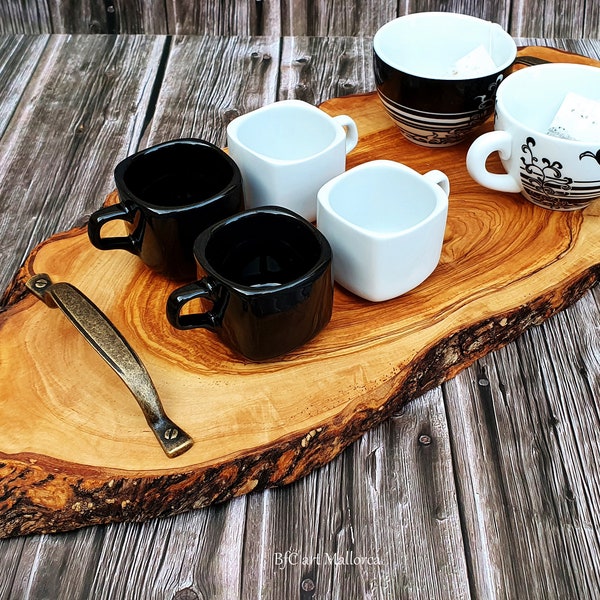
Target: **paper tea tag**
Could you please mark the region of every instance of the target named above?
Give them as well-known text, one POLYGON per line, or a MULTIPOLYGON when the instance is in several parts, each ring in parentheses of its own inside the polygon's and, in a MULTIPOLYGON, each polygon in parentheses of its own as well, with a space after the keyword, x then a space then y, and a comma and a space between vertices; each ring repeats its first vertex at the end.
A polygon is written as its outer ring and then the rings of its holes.
POLYGON ((586 98, 574 93, 568 93, 556 114, 547 132, 550 135, 570 140, 600 142, 600 102, 586 98))
POLYGON ((450 69, 448 75, 457 78, 464 78, 480 76, 490 74, 496 71, 497 67, 490 55, 482 44, 458 60, 450 69))

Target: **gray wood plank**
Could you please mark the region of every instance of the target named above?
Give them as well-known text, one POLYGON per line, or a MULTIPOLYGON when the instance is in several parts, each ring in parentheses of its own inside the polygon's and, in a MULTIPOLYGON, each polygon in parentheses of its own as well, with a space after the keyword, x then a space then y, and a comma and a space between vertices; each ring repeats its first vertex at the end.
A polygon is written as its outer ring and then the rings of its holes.
POLYGON ((244 2, 235 2, 235 0, 223 0, 219 2, 187 2, 183 0, 168 0, 167 7, 169 29, 170 33, 182 35, 221 35, 230 36, 269 35, 273 33, 270 27, 265 27, 265 22, 272 21, 273 13, 278 14, 277 8, 269 6, 274 3, 251 0, 244 2))
POLYGON ((50 33, 54 32, 51 17, 46 0, 4 0, 0 5, 0 34, 11 34, 15 33, 34 34, 50 33))
POLYGON ((33 536, 22 539, 19 545, 16 540, 8 540, 6 546, 0 554, 0 565, 4 566, 5 557, 9 557, 11 549, 18 550, 18 563, 8 570, 1 571, 9 575, 8 579, 12 585, 3 590, 0 583, 0 598, 20 599, 63 598, 74 600, 90 598, 88 591, 91 586, 95 567, 98 563, 103 545, 104 531, 100 528, 90 528, 76 533, 69 533, 59 536, 33 536))
POLYGON ((597 517, 600 506, 600 491, 597 476, 600 465, 597 459, 599 415, 595 400, 600 396, 599 370, 598 311, 590 293, 580 302, 550 320, 545 326, 532 329, 514 344, 480 361, 478 365, 445 384, 447 404, 466 544, 477 597, 496 598, 593 598, 600 593, 600 543, 597 517))
POLYGON ((174 1, 167 3, 168 20, 170 32, 176 34, 197 34, 204 35, 211 34, 234 35, 250 35, 249 2, 237 3, 226 0, 222 2, 182 2, 174 1))
POLYGON ((145 0, 85 0, 81 2, 62 0, 4 0, 0 5, 0 33, 130 33, 200 35, 220 35, 371 36, 382 25, 397 16, 414 12, 434 11, 461 12, 500 23, 514 36, 575 38, 576 37, 600 37, 600 7, 598 3, 580 0, 565 3, 558 0, 543 0, 539 3, 528 0, 513 0, 503 3, 472 0, 408 0, 402 3, 382 2, 378 0, 340 2, 329 0, 285 0, 278 2, 263 0, 208 2, 190 2, 186 0, 167 0, 160 2, 145 0))
POLYGON ((512 3, 519 0, 512 0, 509 2, 483 2, 478 0, 407 0, 406 9, 402 14, 431 11, 453 12, 465 14, 498 23, 505 29, 511 33, 510 26, 510 14, 512 3))
POLYGON ((0 150, 0 169, 3 174, 0 184, 0 240, 0 288, 5 288, 21 263, 34 246, 54 233, 68 229, 81 222, 83 217, 101 205, 108 193, 113 189, 112 172, 116 163, 136 145, 140 136, 164 42, 163 38, 96 36, 53 36, 47 46, 12 118, 5 129, 0 150))
POLYGON ((568 2, 563 2, 559 0, 542 0, 538 2, 532 2, 528 0, 512 0, 511 20, 509 30, 514 36, 520 36, 558 38, 600 37, 599 7, 597 2, 587 2, 583 0, 572 0, 568 2))
POLYGON ((288 0, 282 3, 282 34, 293 36, 350 36, 373 35, 378 28, 388 21, 398 16, 396 3, 384 2, 377 0, 352 0, 341 3, 329 0, 288 0))
POLYGON ((124 1, 110 0, 87 0, 80 2, 72 2, 64 0, 48 0, 53 33, 120 33, 137 34, 141 33, 156 34, 168 33, 166 11, 164 3, 145 0, 128 0, 124 1))
POLYGON ((253 16, 250 18, 253 24, 252 35, 278 36, 279 37, 283 35, 283 22, 282 11, 283 7, 281 2, 271 2, 267 0, 255 0, 253 4, 253 16))
MULTIPOLYGON (((595 39, 600 38, 600 2, 587 2, 585 8, 585 13, 582 37, 595 39)), ((547 35, 545 31, 543 35, 547 35)))
POLYGON ((108 13, 103 2, 96 2, 92 1, 72 3, 61 0, 50 0, 48 4, 51 16, 52 24, 54 33, 114 33, 112 25, 112 16, 115 12, 108 13))
POLYGON ((1 138, 13 114, 36 67, 49 38, 47 35, 29 36, 20 35, 16 37, 0 37, 0 138, 1 138))
POLYGON ((246 498, 241 498, 206 510, 142 524, 135 524, 124 527, 118 525, 105 528, 105 536, 92 583, 87 589, 88 597, 97 600, 111 600, 115 598, 137 600, 156 598, 194 599, 207 598, 223 599, 240 597, 243 533, 246 516, 246 498), (132 552, 133 547, 144 551, 132 552))
POLYGON ((276 86, 280 56, 279 38, 196 37, 176 36, 173 40, 155 112, 143 145, 150 145, 178 137, 199 137, 221 146, 226 146, 226 126, 235 117, 275 100, 276 86))
POLYGON ((448 433, 440 389, 416 400, 380 427, 369 432, 336 460, 289 487, 250 497, 244 554, 244 598, 256 598, 261 583, 268 592, 261 596, 268 599, 315 597, 342 600, 350 598, 378 598, 411 599, 468 597, 469 587, 453 475, 448 433))
POLYGON ((373 90, 375 86, 372 70, 372 42, 370 38, 334 37, 319 38, 315 37, 288 37, 284 39, 278 96, 278 100, 297 98, 316 105, 328 99, 373 90))
POLYGON ((129 0, 125 2, 118 0, 104 0, 104 4, 106 23, 106 32, 112 33, 131 34, 164 34, 173 33, 169 30, 168 23, 166 2, 148 2, 148 0, 129 0))

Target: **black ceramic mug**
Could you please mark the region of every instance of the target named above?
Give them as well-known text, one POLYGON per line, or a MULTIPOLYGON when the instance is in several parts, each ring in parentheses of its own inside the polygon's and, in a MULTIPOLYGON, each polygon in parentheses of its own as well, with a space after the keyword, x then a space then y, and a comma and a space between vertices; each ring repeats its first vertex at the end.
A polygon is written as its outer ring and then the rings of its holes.
POLYGON ((92 244, 102 250, 123 249, 139 256, 144 263, 156 271, 174 279, 193 279, 196 271, 193 255, 193 243, 198 234, 207 227, 231 215, 243 210, 244 204, 241 173, 233 160, 221 149, 206 141, 188 138, 173 140, 148 148, 126 158, 116 166, 114 176, 120 202, 100 209, 91 215, 88 225, 88 234, 92 244), (126 223, 128 235, 119 237, 102 237, 101 230, 105 223, 119 219, 126 223))
POLYGON ((333 301, 332 250, 326 238, 310 223, 292 211, 279 207, 261 207, 232 216, 209 228, 199 235, 194 244, 194 254, 197 262, 199 281, 173 291, 167 302, 167 316, 171 324, 178 329, 204 328, 216 333, 227 346, 248 359, 259 361, 274 358, 297 348, 315 336, 330 321, 333 301), (198 297, 207 312, 182 314, 183 306, 198 297))

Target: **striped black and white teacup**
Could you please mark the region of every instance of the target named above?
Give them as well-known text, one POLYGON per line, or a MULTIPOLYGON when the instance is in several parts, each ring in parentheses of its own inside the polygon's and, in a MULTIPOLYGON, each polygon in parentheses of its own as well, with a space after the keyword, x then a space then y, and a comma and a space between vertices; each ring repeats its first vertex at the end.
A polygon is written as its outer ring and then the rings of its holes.
POLYGON ((389 22, 378 30, 373 40, 374 71, 377 90, 383 106, 408 140, 423 146, 450 146, 460 142, 491 116, 494 106, 496 90, 501 81, 511 72, 517 50, 514 40, 500 25, 463 14, 435 12, 408 14, 389 22))

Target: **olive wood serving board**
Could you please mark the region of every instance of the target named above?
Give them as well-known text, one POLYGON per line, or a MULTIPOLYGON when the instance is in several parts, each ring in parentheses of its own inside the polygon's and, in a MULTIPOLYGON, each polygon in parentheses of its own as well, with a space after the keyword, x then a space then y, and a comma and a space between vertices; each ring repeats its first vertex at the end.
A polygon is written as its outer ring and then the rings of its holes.
MULTIPOLYGON (((150 273, 137 258, 123 251, 102 252, 90 246, 84 227, 56 235, 35 248, 5 294, 7 308, 0 316, 0 409, 3 425, 0 441, 0 537, 67 530, 93 524, 141 520, 198 508, 266 487, 289 484, 330 461, 346 447, 409 400, 444 382, 485 354, 500 347, 576 300, 600 278, 600 201, 581 212, 561 213, 536 207, 517 195, 491 192, 474 183, 464 169, 469 141, 450 148, 421 148, 406 141, 383 110, 375 93, 330 100, 321 106, 328 114, 349 114, 357 121, 360 142, 348 158, 348 168, 379 157, 403 162, 422 173, 432 169, 445 170, 451 182, 449 215, 441 261, 434 274, 414 291, 383 304, 364 301, 336 287, 332 321, 312 342, 277 361, 249 363, 231 354, 208 330, 176 331, 164 317, 166 297, 178 284, 150 273), (195 439, 192 449, 175 459, 165 457, 133 396, 59 310, 52 310, 25 291, 24 282, 40 271, 76 286, 106 313, 143 360, 169 416, 195 439)), ((585 58, 540 47, 520 51, 564 62, 597 63, 585 58)), ((115 202, 115 192, 105 201, 115 202)))

